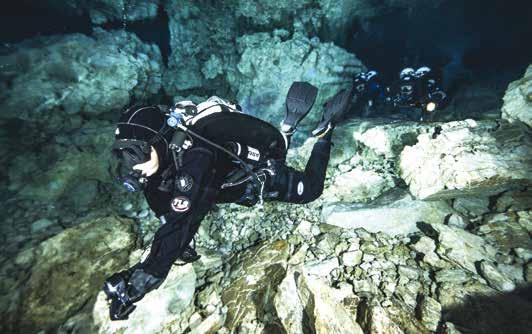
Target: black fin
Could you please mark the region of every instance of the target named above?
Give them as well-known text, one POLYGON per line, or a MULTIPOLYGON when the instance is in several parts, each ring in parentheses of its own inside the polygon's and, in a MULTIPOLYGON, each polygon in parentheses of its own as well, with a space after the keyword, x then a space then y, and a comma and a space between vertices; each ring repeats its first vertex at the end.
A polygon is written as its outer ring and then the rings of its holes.
POLYGON ((324 104, 324 109, 322 118, 316 129, 312 132, 314 136, 320 137, 326 134, 342 117, 348 109, 353 97, 353 87, 349 87, 349 88, 341 90, 324 104))
POLYGON ((281 131, 288 134, 293 133, 299 123, 308 113, 311 109, 316 99, 318 91, 318 88, 306 82, 293 82, 288 92, 286 99, 286 114, 284 119, 281 124, 281 131))

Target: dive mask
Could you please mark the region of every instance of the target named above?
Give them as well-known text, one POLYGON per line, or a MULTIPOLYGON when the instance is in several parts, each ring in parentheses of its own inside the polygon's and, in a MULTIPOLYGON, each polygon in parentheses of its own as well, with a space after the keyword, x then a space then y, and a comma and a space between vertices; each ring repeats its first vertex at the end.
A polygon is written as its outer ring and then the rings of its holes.
POLYGON ((142 175, 141 171, 133 169, 135 165, 147 162, 150 158, 151 148, 149 143, 144 141, 131 139, 117 139, 112 147, 112 171, 114 175, 125 188, 127 191, 134 192, 142 190, 148 182, 147 177, 142 175))

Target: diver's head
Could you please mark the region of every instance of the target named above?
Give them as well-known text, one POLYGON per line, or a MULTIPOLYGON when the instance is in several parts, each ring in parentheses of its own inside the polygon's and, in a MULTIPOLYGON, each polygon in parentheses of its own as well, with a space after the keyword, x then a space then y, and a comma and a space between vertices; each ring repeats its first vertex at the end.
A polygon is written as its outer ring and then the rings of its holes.
POLYGON ((369 81, 373 79, 377 79, 376 78, 378 74, 376 71, 372 70, 366 73, 366 81, 369 81))
POLYGON ((414 69, 412 68, 405 68, 400 72, 399 76, 402 81, 405 77, 410 77, 414 75, 415 73, 414 69))
POLYGON ((415 76, 419 78, 424 76, 430 72, 431 72, 431 70, 430 68, 426 66, 423 66, 419 68, 415 71, 414 77, 415 76))
POLYGON ((138 191, 143 189, 147 183, 149 177, 153 175, 163 166, 169 161, 169 144, 173 132, 171 128, 166 125, 166 117, 157 106, 147 106, 145 107, 133 107, 124 112, 121 116, 115 131, 115 141, 112 147, 113 159, 113 168, 117 177, 127 190, 132 191, 138 191))

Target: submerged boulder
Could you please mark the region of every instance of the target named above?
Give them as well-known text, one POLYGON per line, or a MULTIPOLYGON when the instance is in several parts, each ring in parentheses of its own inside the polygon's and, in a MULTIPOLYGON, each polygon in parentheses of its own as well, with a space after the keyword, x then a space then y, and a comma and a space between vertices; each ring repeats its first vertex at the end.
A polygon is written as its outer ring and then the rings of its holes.
POLYGON ((228 1, 220 2, 215 1, 209 2, 200 2, 192 0, 182 0, 180 1, 164 1, 164 7, 169 19, 170 46, 172 51, 168 59, 168 68, 164 74, 164 91, 171 96, 179 96, 200 95, 205 93, 204 88, 208 85, 210 94, 214 91, 223 97, 229 99, 234 97, 226 93, 229 89, 225 78, 236 70, 237 51, 233 42, 238 35, 236 20, 230 18, 234 17, 233 5, 228 1))
POLYGON ((532 64, 527 69, 523 78, 513 82, 509 85, 503 100, 504 100, 504 104, 502 108, 502 118, 511 121, 509 122, 520 121, 532 127, 532 64))
POLYGON ((358 204, 334 203, 324 206, 322 213, 322 218, 324 223, 349 229, 363 228, 371 233, 382 232, 393 236, 400 234, 404 235, 418 231, 417 222, 424 222, 430 224, 442 224, 446 216, 454 212, 450 206, 444 202, 428 202, 416 200, 408 193, 400 189, 390 192, 374 201, 367 204, 358 204))
POLYGON ((356 310, 359 300, 352 292, 348 285, 343 289, 332 289, 324 279, 310 274, 303 268, 292 268, 279 286, 275 299, 275 308, 285 331, 289 333, 301 333, 308 332, 324 334, 331 333, 362 334, 363 332, 360 326, 356 321, 356 310))
POLYGON ((476 262, 486 259, 494 261, 497 249, 481 237, 459 228, 448 226, 441 224, 434 224, 429 227, 436 231, 438 246, 437 252, 439 256, 473 273, 476 273, 476 262))
POLYGON ((0 118, 30 121, 42 126, 44 132, 55 133, 60 129, 78 128, 81 115, 95 115, 118 110, 127 105, 133 96, 143 100, 158 92, 161 86, 161 55, 157 46, 143 43, 133 34, 122 31, 109 32, 96 28, 92 37, 80 34, 61 35, 31 39, 16 45, 12 53, 0 56, 0 61, 8 70, 0 72, 0 105, 1 111, 0 118))
POLYGON ((341 88, 350 84, 352 75, 364 69, 362 63, 352 54, 332 43, 325 43, 316 38, 311 39, 300 33, 291 34, 286 30, 277 30, 272 33, 258 33, 242 36, 237 39, 238 51, 241 55, 237 67, 237 72, 228 74, 228 80, 232 89, 237 92, 237 99, 245 111, 278 125, 284 116, 284 105, 286 94, 293 81, 306 81, 320 88, 315 106, 318 107, 305 118, 302 124, 315 124, 321 115, 320 106, 341 88))
POLYGON ((235 331, 239 330, 248 331, 264 330, 267 325, 273 330, 278 326, 276 319, 271 317, 271 312, 273 308, 273 300, 276 289, 286 274, 286 266, 289 254, 289 244, 285 241, 277 241, 275 242, 263 242, 245 252, 240 253, 230 261, 231 269, 229 277, 232 281, 224 290, 222 294, 222 300, 227 307, 227 317, 225 325, 228 329, 235 331))
POLYGON ((98 333, 106 334, 115 333, 125 334, 132 333, 137 333, 142 328, 142 333, 151 334, 161 333, 165 330, 169 330, 172 332, 183 332, 186 328, 188 324, 188 320, 191 316, 194 310, 193 303, 196 284, 196 274, 191 264, 183 266, 174 266, 161 286, 148 294, 140 301, 136 305, 135 311, 129 316, 127 320, 119 321, 111 321, 109 317, 109 309, 104 292, 100 292, 93 309, 94 323, 98 329, 98 333))
POLYGON ((400 172, 401 176, 409 186, 411 193, 420 199, 431 200, 444 199, 467 196, 486 196, 496 194, 512 188, 522 187, 532 183, 532 132, 523 125, 484 121, 479 123, 472 120, 467 120, 442 124, 433 134, 423 134, 418 137, 418 143, 413 146, 407 146, 402 152, 400 158, 400 172))
POLYGON ((25 250, 13 259, 14 266, 6 277, 17 274, 16 283, 6 279, 1 286, 3 298, 0 306, 4 319, 0 325, 3 333, 13 333, 17 329, 23 332, 33 332, 54 328, 81 309, 86 304, 92 302, 100 289, 105 278, 128 265, 129 254, 136 248, 136 236, 133 221, 113 217, 108 217, 89 220, 73 228, 68 229, 32 248, 25 250))

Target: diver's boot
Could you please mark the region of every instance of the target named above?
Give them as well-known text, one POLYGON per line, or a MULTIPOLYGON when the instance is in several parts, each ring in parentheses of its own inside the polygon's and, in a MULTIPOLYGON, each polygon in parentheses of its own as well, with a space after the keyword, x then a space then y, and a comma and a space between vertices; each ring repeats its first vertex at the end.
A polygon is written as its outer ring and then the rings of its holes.
POLYGON ((143 298, 145 294, 159 287, 165 279, 154 276, 135 266, 129 270, 118 273, 113 275, 106 280, 103 289, 110 303, 110 316, 111 320, 125 320, 134 310, 136 306, 133 304, 143 298))
POLYGON ((342 90, 324 104, 324 109, 323 114, 321 120, 316 129, 312 131, 313 135, 319 138, 323 137, 332 130, 338 121, 340 121, 345 112, 347 111, 352 99, 353 95, 353 90, 351 86, 350 88, 342 90))
POLYGON ((290 136, 295 132, 297 127, 300 122, 308 113, 311 109, 316 99, 318 91, 318 88, 306 82, 293 82, 286 97, 286 112, 284 120, 281 123, 281 130, 286 136, 290 136))

